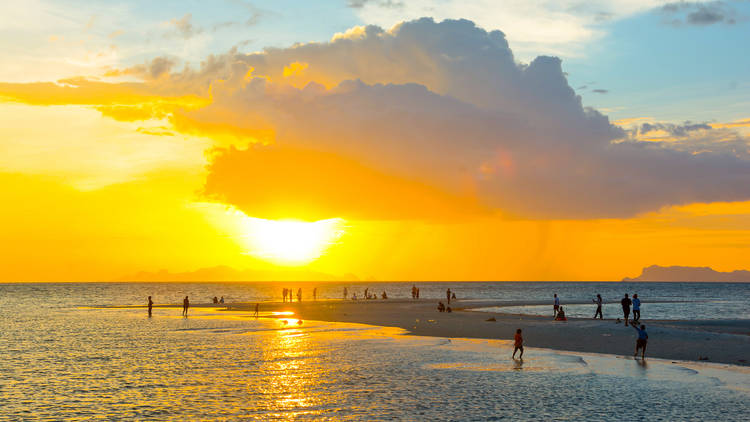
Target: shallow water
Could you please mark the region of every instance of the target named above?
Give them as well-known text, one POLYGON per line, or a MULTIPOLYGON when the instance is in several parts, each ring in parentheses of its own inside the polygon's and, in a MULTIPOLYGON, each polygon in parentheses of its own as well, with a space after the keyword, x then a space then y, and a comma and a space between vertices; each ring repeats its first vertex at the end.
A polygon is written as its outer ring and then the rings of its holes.
MULTIPOLYGON (((82 309, 77 306, 97 301, 104 305, 107 294, 126 302, 128 285, 96 286, 94 292, 77 285, 26 285, 0 289, 0 323, 0 419, 211 419, 448 420, 543 419, 570 420, 612 420, 616 415, 655 420, 744 420, 750 409, 750 377, 745 368, 718 365, 678 364, 649 359, 645 366, 634 360, 592 354, 564 353, 528 348, 523 363, 510 360, 510 343, 501 341, 433 338, 406 336, 399 330, 357 325, 305 321, 298 327, 295 319, 279 320, 196 308, 188 319, 179 317, 180 309, 156 308, 153 318, 147 318, 143 309, 82 309)), ((133 286, 132 298, 141 296, 141 286, 133 286)), ((163 293, 182 287, 166 285, 163 293)), ((182 290, 168 293, 180 298, 182 290)))

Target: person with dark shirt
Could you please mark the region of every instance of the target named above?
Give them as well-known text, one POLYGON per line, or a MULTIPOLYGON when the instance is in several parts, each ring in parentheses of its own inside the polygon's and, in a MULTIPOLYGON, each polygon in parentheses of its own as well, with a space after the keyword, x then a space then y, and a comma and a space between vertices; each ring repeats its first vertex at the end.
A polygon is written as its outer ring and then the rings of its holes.
POLYGON ((347 299, 348 295, 348 291, 347 287, 344 287, 343 292, 343 298, 346 299, 347 299))
POLYGON ((521 360, 524 352, 523 343, 522 331, 519 327, 516 332, 514 336, 514 350, 512 355, 512 359, 515 359, 515 355, 520 349, 520 353, 519 357, 521 360))
POLYGON ((388 297, 386 291, 383 291, 381 296, 383 300, 384 299, 388 299, 388 297))
POLYGON ((183 301, 183 310, 182 315, 186 317, 187 317, 189 305, 189 301, 188 296, 186 296, 183 301))
POLYGON ((437 308, 439 312, 444 312, 445 310, 445 305, 441 302, 439 302, 437 308))
POLYGON ((634 357, 636 357, 640 348, 641 352, 642 359, 645 359, 645 352, 647 344, 648 336, 647 332, 645 330, 645 325, 641 325, 639 329, 636 324, 632 324, 632 327, 637 330, 638 334, 638 338, 636 342, 635 352, 634 353, 634 357))
POLYGON ((592 301, 597 304, 597 306, 595 314, 593 318, 594 319, 596 319, 597 315, 599 315, 600 319, 603 319, 602 310, 602 298, 600 294, 597 294, 597 298, 592 301))
POLYGON ((451 291, 449 287, 446 292, 446 295, 447 303, 450 304, 451 296, 451 291))
POLYGON ((302 298, 302 292, 300 287, 297 292, 298 303, 299 302, 301 302, 302 298))
POLYGON ((150 296, 148 296, 148 316, 151 317, 152 315, 152 310, 153 304, 152 297, 150 296))
POLYGON ((639 323, 640 319, 640 306, 641 302, 637 294, 634 294, 633 297, 632 301, 633 309, 633 320, 635 323, 639 323))
POLYGON ((213 299, 213 304, 218 304, 218 297, 214 296, 213 299))
POLYGON ((629 298, 627 293, 626 293, 621 301, 621 304, 624 317, 625 326, 628 326, 628 323, 630 311, 630 307, 632 303, 631 299, 629 298))
POLYGON ((317 298, 317 290, 316 286, 313 290, 313 300, 316 300, 317 298))

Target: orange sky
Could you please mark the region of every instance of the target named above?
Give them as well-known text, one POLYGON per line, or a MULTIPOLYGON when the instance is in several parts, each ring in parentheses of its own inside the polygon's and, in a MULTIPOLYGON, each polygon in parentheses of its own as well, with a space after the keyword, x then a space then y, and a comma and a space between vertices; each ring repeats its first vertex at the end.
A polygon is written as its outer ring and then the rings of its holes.
MULTIPOLYGON (((165 73, 154 77, 137 70, 97 72, 75 79, 38 83, 0 83, 0 281, 77 281, 110 280, 141 271, 183 272, 222 264, 238 268, 297 269, 383 280, 618 280, 652 264, 709 266, 722 271, 747 268, 750 251, 750 199, 740 183, 748 177, 742 160, 729 164, 727 177, 701 185, 703 171, 713 174, 712 160, 696 164, 696 181, 663 180, 656 168, 653 183, 618 181, 611 199, 589 195, 606 166, 623 166, 634 177, 644 172, 618 156, 580 158, 587 146, 557 143, 558 138, 578 139, 579 134, 552 129, 582 126, 581 133, 610 142, 605 131, 629 135, 632 121, 600 124, 573 102, 575 123, 567 124, 568 113, 529 101, 522 115, 540 126, 530 131, 522 124, 503 133, 483 131, 510 106, 478 91, 458 88, 453 70, 422 65, 384 70, 380 55, 354 57, 364 66, 356 71, 319 52, 288 49, 266 58, 265 68, 227 59, 222 72, 165 73), (338 219, 332 226, 276 225, 267 221, 283 219, 306 221, 338 219), (626 196, 643 189, 644 203, 630 205, 618 192, 626 196), (717 188, 736 179, 739 187, 717 188)), ((663 127, 638 139, 672 145, 676 158, 699 155, 697 140, 678 136, 663 127)), ((743 134, 749 123, 744 120, 713 124, 713 130, 733 131, 700 143, 701 149, 723 148, 729 135, 743 134)), ((673 167, 681 172, 692 165, 686 160, 673 167)), ((355 31, 338 39, 363 37, 355 31)))

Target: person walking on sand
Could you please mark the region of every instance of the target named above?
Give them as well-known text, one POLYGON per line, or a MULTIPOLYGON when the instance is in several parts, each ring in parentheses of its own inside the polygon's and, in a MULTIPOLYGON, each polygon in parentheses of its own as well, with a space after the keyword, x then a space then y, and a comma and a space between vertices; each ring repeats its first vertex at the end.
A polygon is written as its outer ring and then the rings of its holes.
POLYGON ((316 286, 313 290, 313 300, 316 300, 317 293, 317 289, 316 286))
POLYGON ((522 331, 519 327, 516 332, 514 336, 514 350, 512 355, 512 359, 515 359, 515 356, 516 352, 520 350, 519 360, 520 358, 521 360, 524 352, 523 343, 522 331))
POLYGON ((624 319, 625 326, 628 326, 628 323, 630 311, 630 307, 632 303, 631 299, 629 298, 627 293, 626 293, 621 301, 622 311, 623 311, 624 319))
POLYGON ((284 303, 286 302, 287 294, 287 290, 285 287, 283 290, 283 298, 282 302, 284 303))
POLYGON ((299 302, 303 301, 302 300, 302 292, 300 287, 297 292, 298 303, 299 302))
POLYGON ((636 324, 631 324, 632 327, 637 330, 638 334, 638 338, 636 342, 634 357, 636 357, 640 348, 641 350, 641 355, 642 359, 645 359, 645 353, 647 344, 648 336, 647 332, 645 330, 645 325, 641 325, 639 329, 636 324))
POLYGON ((256 303, 254 313, 254 317, 257 319, 259 316, 259 303, 256 303))
POLYGON ((641 302, 637 294, 633 294, 632 304, 633 306, 633 322, 637 324, 640 322, 640 306, 641 302))
POLYGON ((554 294, 553 311, 553 318, 556 318, 560 305, 560 301, 557 295, 558 294, 554 294))
POLYGON ((595 314, 593 318, 594 319, 596 319, 597 315, 598 315, 600 319, 603 319, 602 310, 602 298, 600 294, 597 294, 597 298, 592 300, 593 302, 597 304, 597 306, 595 314))
POLYGON ((450 304, 451 296, 451 291, 449 287, 446 292, 446 295, 447 303, 450 304))
POLYGON ((151 317, 152 315, 152 310, 153 304, 152 297, 150 296, 148 296, 148 317, 151 317))
POLYGON ((347 299, 348 295, 348 291, 347 287, 344 287, 343 290, 343 299, 347 299))
POLYGON ((183 310, 182 315, 186 317, 187 317, 188 313, 189 303, 188 295, 187 297, 186 295, 183 301, 183 310))

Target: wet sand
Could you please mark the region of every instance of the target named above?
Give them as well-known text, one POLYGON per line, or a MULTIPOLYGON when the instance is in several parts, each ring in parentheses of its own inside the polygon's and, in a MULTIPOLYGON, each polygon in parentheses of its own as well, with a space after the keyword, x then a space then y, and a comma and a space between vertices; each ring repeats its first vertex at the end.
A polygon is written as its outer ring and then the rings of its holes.
MULTIPOLYGON (((452 300, 453 313, 441 313, 436 310, 437 301, 422 299, 417 301, 407 300, 311 301, 298 303, 264 302, 260 304, 261 315, 267 315, 271 312, 292 311, 295 317, 305 320, 357 323, 402 328, 414 335, 453 338, 474 338, 511 340, 517 328, 522 328, 526 346, 559 350, 632 356, 637 335, 635 330, 611 319, 599 320, 570 318, 567 322, 553 321, 552 317, 517 315, 473 311, 469 309, 501 305, 496 301, 473 301, 466 303, 452 300), (497 321, 486 321, 493 317, 497 321)), ((707 357, 710 362, 750 366, 750 320, 716 321, 652 321, 642 318, 641 323, 646 325, 649 337, 646 356, 665 359, 697 361, 707 357)), ((255 303, 224 305, 228 311, 253 312, 255 303)), ((217 307, 209 304, 198 306, 217 307)))

